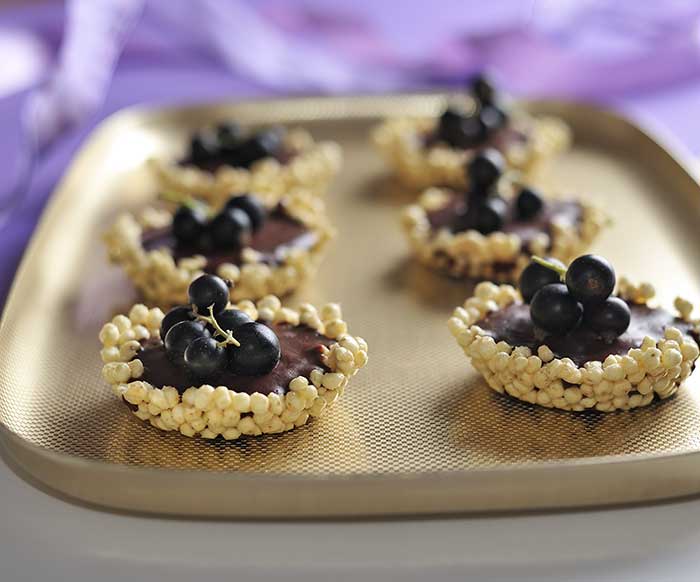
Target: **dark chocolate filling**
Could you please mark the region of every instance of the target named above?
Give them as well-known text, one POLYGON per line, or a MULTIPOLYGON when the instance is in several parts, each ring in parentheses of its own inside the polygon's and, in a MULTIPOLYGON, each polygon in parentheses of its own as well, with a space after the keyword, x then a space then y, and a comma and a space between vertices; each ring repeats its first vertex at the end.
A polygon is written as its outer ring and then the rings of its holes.
MULTIPOLYGON (((576 201, 564 200, 551 200, 546 202, 541 212, 528 220, 522 220, 517 217, 516 199, 507 200, 509 209, 507 219, 501 232, 516 234, 521 238, 524 249, 528 246, 536 236, 542 233, 552 236, 552 224, 555 219, 562 224, 572 228, 578 228, 582 219, 583 210, 580 203, 576 201)), ((464 220, 467 209, 464 193, 453 193, 450 199, 444 207, 427 213, 431 229, 436 231, 446 227, 453 232, 457 232, 473 228, 464 220)))
POLYGON ((268 374, 261 376, 239 376, 227 370, 214 378, 199 379, 189 378, 185 370, 173 364, 168 358, 161 339, 152 339, 144 342, 143 349, 134 357, 141 360, 144 366, 144 372, 140 380, 145 381, 156 387, 171 386, 176 388, 181 392, 193 385, 210 384, 216 386, 223 385, 240 392, 268 394, 272 393, 283 394, 287 392, 290 381, 298 376, 304 376, 308 378, 312 370, 317 369, 328 370, 321 360, 322 346, 330 346, 334 341, 305 326, 293 326, 289 324, 268 324, 274 330, 279 340, 281 349, 281 359, 275 368, 268 374))
MULTIPOLYGON (((307 229, 303 224, 285 214, 283 210, 277 209, 269 214, 261 229, 253 234, 249 247, 261 253, 261 261, 272 266, 279 264, 283 261, 284 250, 291 247, 308 250, 318 242, 318 237, 316 233, 307 229)), ((171 226, 145 231, 142 236, 142 245, 146 251, 162 248, 169 249, 176 260, 201 254, 207 258, 206 271, 213 272, 223 263, 241 264, 240 250, 221 250, 215 249, 204 251, 195 247, 178 243, 173 236, 171 226)))
POLYGON ((529 347, 535 354, 539 345, 547 345, 557 358, 569 357, 578 367, 589 361, 604 361, 608 355, 624 355, 631 349, 640 347, 645 336, 649 336, 657 340, 662 338, 667 327, 673 326, 697 339, 697 335, 691 331, 691 325, 674 316, 666 310, 658 308, 650 308, 644 305, 629 304, 631 312, 631 321, 628 330, 611 343, 607 343, 598 337, 596 333, 584 326, 580 326, 566 335, 550 335, 541 340, 537 339, 534 325, 530 316, 529 305, 514 303, 507 307, 490 313, 476 324, 497 342, 504 341, 514 347, 519 346, 529 347))

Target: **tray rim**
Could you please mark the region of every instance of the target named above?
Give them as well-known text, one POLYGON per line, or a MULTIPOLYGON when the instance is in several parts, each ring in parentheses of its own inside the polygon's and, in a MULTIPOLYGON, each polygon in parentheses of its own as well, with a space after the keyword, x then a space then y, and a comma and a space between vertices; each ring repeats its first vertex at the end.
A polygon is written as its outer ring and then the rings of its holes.
MULTIPOLYGON (((20 468, 49 488, 74 499, 106 507, 117 507, 127 510, 135 509, 76 494, 77 489, 69 485, 58 487, 46 480, 47 472, 71 471, 78 467, 102 471, 121 478, 127 474, 133 482, 149 474, 166 478, 215 480, 228 485, 255 482, 259 485, 272 484, 277 488, 285 483, 340 484, 363 482, 373 484, 400 483, 417 487, 443 482, 468 481, 484 475, 502 477, 513 475, 533 477, 545 476, 553 470, 583 472, 587 469, 604 470, 613 467, 636 467, 651 464, 672 463, 689 477, 688 483, 677 483, 676 492, 649 491, 638 498, 599 500, 582 503, 561 498, 542 504, 521 506, 513 502, 495 510, 536 509, 606 505, 672 498, 700 493, 700 449, 676 452, 661 455, 647 454, 610 455, 536 463, 510 464, 499 467, 473 469, 468 471, 452 470, 423 473, 350 474, 340 475, 245 473, 131 466, 75 457, 33 444, 15 433, 0 421, 0 443, 20 468), (43 468, 40 472, 28 465, 28 459, 40 462, 43 468)), ((57 212, 65 187, 92 147, 115 126, 135 126, 169 116, 207 114, 211 116, 212 111, 243 107, 263 110, 266 105, 294 105, 302 109, 318 102, 333 106, 360 102, 365 108, 382 102, 388 105, 397 98, 423 100, 428 97, 440 102, 445 96, 444 91, 402 94, 295 97, 291 98, 211 102, 169 106, 137 105, 121 109, 102 120, 83 142, 54 189, 31 238, 13 281, 0 318, 0 331, 4 328, 5 317, 15 301, 18 284, 40 247, 41 234, 57 212)), ((699 174, 686 147, 669 133, 647 119, 633 120, 615 111, 595 104, 558 100, 536 100, 523 103, 528 110, 539 111, 572 107, 624 123, 657 149, 665 153, 696 185, 700 193, 699 174)), ((334 512, 332 507, 323 516, 408 514, 415 513, 445 513, 439 507, 413 510, 407 509, 371 511, 348 508, 334 512)), ((480 510, 468 504, 460 508, 451 507, 447 512, 480 510)), ((228 517, 254 517, 261 513, 228 513, 228 517)), ((141 507, 135 511, 150 513, 174 513, 141 507)), ((180 511, 184 515, 209 515, 198 511, 180 511)), ((376 111, 366 117, 380 117, 382 113, 376 111)), ((340 107, 339 114, 328 119, 344 118, 340 107)), ((289 517, 307 516, 302 512, 289 517)))

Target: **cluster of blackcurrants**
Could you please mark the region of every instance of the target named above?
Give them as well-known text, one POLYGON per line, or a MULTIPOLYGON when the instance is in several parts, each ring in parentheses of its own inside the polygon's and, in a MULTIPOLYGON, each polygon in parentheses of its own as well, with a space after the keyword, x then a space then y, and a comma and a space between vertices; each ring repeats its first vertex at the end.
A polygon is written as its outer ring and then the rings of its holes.
POLYGON ((281 357, 280 343, 274 331, 266 325, 254 321, 241 310, 227 309, 229 297, 229 287, 225 281, 215 275, 201 275, 188 287, 190 305, 177 306, 170 310, 163 319, 160 332, 168 358, 175 365, 185 370, 190 377, 200 380, 210 381, 226 370, 241 376, 255 376, 267 374, 275 368, 281 357))
POLYGON ((213 250, 231 250, 238 249, 248 244, 253 233, 261 228, 267 216, 267 210, 257 197, 250 195, 232 196, 221 210, 210 219, 207 206, 202 203, 191 201, 180 206, 173 217, 172 232, 178 244, 204 251, 213 250))
POLYGON ((469 109, 461 108, 455 104, 450 105, 440 117, 437 132, 437 138, 445 142, 452 147, 466 149, 478 146, 488 140, 493 133, 506 125, 508 120, 508 114, 505 106, 488 78, 482 75, 478 75, 469 80, 469 93, 473 100, 473 107, 469 109))
POLYGON ((233 122, 220 123, 215 128, 207 128, 197 132, 191 137, 188 160, 195 164, 216 160, 231 166, 247 168, 257 161, 267 157, 277 157, 283 147, 284 129, 279 127, 267 128, 248 135, 243 132, 239 125, 233 122))
POLYGON ((629 326, 631 317, 630 309, 626 302, 619 298, 611 296, 616 283, 615 271, 605 258, 595 255, 584 255, 574 260, 567 269, 561 262, 555 259, 541 259, 534 256, 532 261, 524 270, 520 277, 519 286, 524 301, 530 304, 530 313, 533 323, 543 331, 553 334, 565 334, 572 331, 582 324, 606 341, 611 342, 624 333, 629 326))
MULTIPOLYGON (((510 211, 510 205, 497 192, 496 186, 504 171, 505 161, 499 151, 491 148, 481 151, 472 158, 466 169, 469 187, 466 193, 467 211, 458 224, 459 230, 475 229, 484 235, 501 230, 509 217, 510 211)), ((519 189, 515 202, 515 220, 530 220, 540 212, 544 206, 543 198, 531 188, 524 186, 519 189)))

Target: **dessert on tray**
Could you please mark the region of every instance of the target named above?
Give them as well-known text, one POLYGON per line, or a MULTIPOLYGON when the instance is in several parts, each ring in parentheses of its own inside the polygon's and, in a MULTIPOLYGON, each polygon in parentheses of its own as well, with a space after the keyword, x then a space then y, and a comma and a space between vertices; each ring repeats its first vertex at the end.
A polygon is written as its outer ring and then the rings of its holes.
POLYGON ((294 188, 300 187, 315 194, 323 194, 329 183, 339 170, 342 162, 341 148, 334 142, 315 142, 309 133, 302 129, 286 130, 280 127, 272 127, 246 133, 235 123, 229 122, 197 131, 191 137, 187 154, 178 162, 168 162, 157 159, 150 160, 150 165, 156 176, 162 189, 195 195, 219 204, 233 192, 254 191, 274 201, 294 188))
POLYGON ((467 177, 462 170, 466 162, 481 150, 487 147, 497 149, 507 160, 510 166, 524 172, 533 172, 540 162, 567 148, 571 140, 568 126, 558 119, 550 117, 534 117, 521 109, 508 107, 505 99, 499 95, 489 80, 482 75, 471 80, 469 94, 452 100, 438 118, 399 118, 386 120, 373 131, 372 140, 402 182, 411 187, 447 186, 462 187, 467 186, 467 177))
POLYGON ((306 192, 297 190, 267 208, 256 195, 237 195, 228 199, 223 206, 216 209, 200 201, 185 197, 177 210, 149 208, 138 216, 127 214, 120 216, 104 236, 111 262, 121 265, 148 302, 161 306, 185 303, 190 282, 203 273, 214 273, 231 282, 231 300, 258 299, 269 294, 284 295, 293 291, 313 274, 334 232, 326 215, 322 201, 306 192))
POLYGON ((678 316, 650 303, 655 291, 649 283, 636 286, 624 279, 619 280, 617 295, 613 293, 616 282, 614 270, 605 258, 586 254, 573 261, 568 269, 556 260, 545 260, 535 257, 522 274, 518 291, 510 286, 483 282, 476 287, 475 296, 456 309, 449 323, 449 329, 474 366, 484 377, 492 389, 529 403, 572 411, 596 410, 601 411, 627 410, 651 404, 655 399, 664 399, 674 394, 693 370, 698 356, 698 323, 691 320, 692 304, 679 298, 674 301, 678 316))
POLYGON ((405 208, 402 215, 402 226, 417 259, 430 267, 456 277, 479 278, 505 282, 514 282, 532 254, 549 255, 567 262, 585 250, 607 222, 605 215, 597 208, 583 201, 545 197, 535 189, 504 174, 505 161, 497 150, 487 148, 471 159, 465 170, 471 184, 467 189, 429 188, 421 195, 416 203, 405 208))
POLYGON ((306 424, 309 418, 318 416, 342 394, 349 380, 367 361, 367 344, 363 339, 349 335, 338 304, 327 304, 319 311, 309 304, 302 304, 298 311, 283 307, 276 296, 267 296, 256 303, 246 300, 231 306, 227 283, 215 275, 201 275, 188 289, 189 304, 175 307, 164 316, 160 309, 137 304, 125 315, 117 315, 101 329, 103 376, 118 397, 127 403, 136 416, 162 430, 176 430, 188 437, 236 439, 240 436, 283 432, 306 424))

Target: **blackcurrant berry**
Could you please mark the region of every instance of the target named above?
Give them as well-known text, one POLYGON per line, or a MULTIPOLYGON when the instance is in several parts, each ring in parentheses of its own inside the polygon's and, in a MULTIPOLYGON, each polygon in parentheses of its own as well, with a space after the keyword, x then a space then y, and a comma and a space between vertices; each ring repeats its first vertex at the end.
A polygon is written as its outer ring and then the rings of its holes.
POLYGON ((214 244, 219 249, 236 249, 241 247, 249 242, 252 230, 251 220, 243 210, 236 208, 224 208, 210 223, 209 228, 214 244))
POLYGON ((458 143, 463 139, 461 125, 464 118, 461 112, 449 106, 440 117, 438 121, 437 134, 439 138, 454 147, 458 147, 458 143))
POLYGON ((195 243, 206 227, 207 216, 203 209, 198 207, 180 206, 173 217, 172 227, 173 235, 178 242, 186 244, 191 244, 195 243))
POLYGON ((215 244, 213 239, 212 234, 209 228, 205 228, 200 234, 196 240, 193 245, 199 253, 209 253, 215 251, 215 244))
POLYGON ((488 189, 484 189, 470 185, 469 186, 465 194, 465 198, 468 206, 479 206, 492 194, 488 189))
POLYGON ((178 323, 185 321, 192 321, 195 317, 191 309, 191 306, 186 306, 177 306, 169 310, 162 320, 160 331, 161 338, 164 339, 170 329, 178 323))
POLYGON ((273 156, 278 152, 282 144, 284 134, 282 130, 278 128, 272 128, 257 133, 240 143, 233 153, 231 161, 232 165, 243 167, 249 167, 255 162, 263 158, 273 156))
POLYGON ((205 337, 209 337, 210 335, 201 322, 193 321, 182 321, 172 326, 165 336, 164 345, 169 359, 176 365, 184 365, 184 354, 186 349, 194 339, 205 337))
POLYGON ((490 133, 503 127, 507 121, 507 116, 503 110, 495 105, 487 105, 482 107, 479 114, 479 118, 486 133, 490 133))
POLYGON ((219 327, 225 331, 230 331, 235 335, 236 330, 241 326, 251 322, 251 318, 244 312, 236 309, 227 309, 215 317, 219 326, 219 327))
POLYGON ((448 107, 442 115, 438 123, 438 137, 452 147, 466 149, 476 145, 485 138, 485 129, 480 119, 477 115, 468 115, 454 107, 448 107))
POLYGON ((280 359, 281 353, 279 341, 272 329, 258 322, 250 322, 237 328, 235 336, 240 343, 240 347, 233 347, 229 349, 229 366, 234 373, 244 376, 255 376, 267 374, 276 366, 280 359))
POLYGON ((483 104, 489 104, 494 100, 496 92, 492 83, 485 74, 477 74, 471 78, 469 84, 471 92, 478 101, 483 104))
POLYGON ((489 129, 481 115, 482 114, 476 114, 465 117, 462 123, 462 133, 464 142, 462 147, 466 148, 475 147, 482 143, 488 137, 489 129))
POLYGON ((503 199, 497 196, 492 196, 483 201, 477 211, 475 228, 482 234, 488 234, 497 231, 502 230, 504 224, 507 218, 508 210, 508 205, 503 199))
POLYGON ((229 299, 229 290, 228 286, 224 280, 214 275, 204 274, 193 281, 190 285, 188 290, 189 300, 199 314, 204 315, 209 315, 209 307, 213 305, 213 314, 217 315, 223 311, 226 307, 229 299))
POLYGON ((530 188, 524 186, 518 195, 516 203, 518 215, 519 218, 525 220, 529 219, 537 215, 542 209, 544 205, 542 197, 536 192, 530 188))
POLYGON ((185 366, 189 374, 197 378, 211 378, 224 371, 227 365, 228 357, 225 348, 218 345, 218 344, 212 337, 199 337, 190 342, 184 352, 184 360, 185 366))
POLYGON ((248 216, 252 225, 253 231, 257 231, 262 227, 267 215, 267 210, 262 202, 257 197, 247 194, 246 195, 234 196, 226 203, 226 208, 236 208, 245 212, 248 216))
POLYGON ((600 334, 606 341, 610 342, 624 333, 629 326, 631 318, 631 313, 629 307, 626 302, 617 297, 610 297, 601 304, 586 305, 584 309, 584 315, 583 320, 585 325, 594 331, 600 334))
POLYGON ((614 288, 616 280, 614 269, 606 259, 600 256, 588 254, 577 258, 569 266, 566 276, 566 284, 571 294, 579 301, 586 303, 604 302, 611 294, 614 288))
MULTIPOLYGON (((548 284, 561 282, 561 277, 560 273, 553 269, 534 261, 533 261, 522 271, 519 281, 519 288, 522 296, 525 303, 529 303, 532 299, 534 295, 539 289, 548 284)), ((547 261, 556 265, 564 271, 565 267, 558 259, 548 258, 547 261)))
POLYGON ((559 283, 551 283, 542 287, 535 293, 530 305, 530 313, 533 323, 539 328, 549 333, 556 334, 564 334, 573 330, 580 322, 583 312, 583 307, 568 291, 566 285, 559 283))
POLYGON ((478 187, 486 189, 491 188, 503 174, 505 163, 502 155, 495 149, 489 148, 478 153, 469 163, 467 167, 467 175, 471 184, 478 187))
POLYGON ((215 135, 214 135, 209 131, 201 131, 194 134, 191 138, 189 146, 189 158, 195 162, 202 162, 210 159, 218 153, 218 143, 215 135))
POLYGON ((242 136, 242 131, 239 125, 234 122, 224 122, 216 126, 216 135, 219 149, 225 153, 233 152, 241 140, 242 136))

